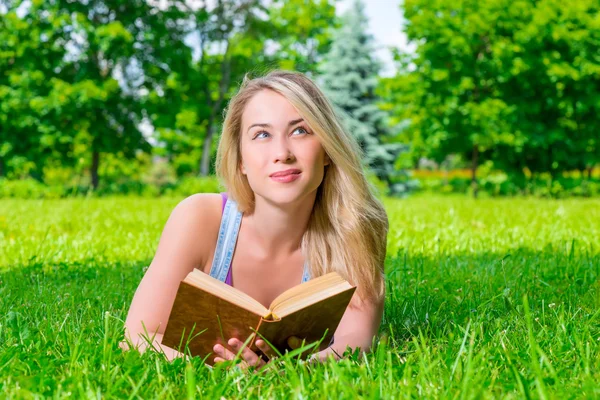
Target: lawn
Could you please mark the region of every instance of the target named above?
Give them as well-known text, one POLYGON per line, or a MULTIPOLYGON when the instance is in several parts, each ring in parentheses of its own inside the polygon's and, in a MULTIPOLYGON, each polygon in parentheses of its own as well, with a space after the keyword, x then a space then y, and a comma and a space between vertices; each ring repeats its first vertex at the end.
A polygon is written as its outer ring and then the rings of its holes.
POLYGON ((386 265, 387 293, 385 313, 378 345, 365 358, 350 354, 343 361, 311 366, 288 359, 261 374, 223 368, 207 369, 199 359, 167 361, 158 353, 123 352, 118 348, 124 321, 133 293, 152 257, 164 222, 179 199, 114 198, 53 200, 0 200, 0 398, 68 397, 119 398, 239 398, 252 397, 337 398, 440 398, 600 398, 600 200, 472 199, 460 196, 419 195, 405 200, 384 199, 390 222, 386 265))

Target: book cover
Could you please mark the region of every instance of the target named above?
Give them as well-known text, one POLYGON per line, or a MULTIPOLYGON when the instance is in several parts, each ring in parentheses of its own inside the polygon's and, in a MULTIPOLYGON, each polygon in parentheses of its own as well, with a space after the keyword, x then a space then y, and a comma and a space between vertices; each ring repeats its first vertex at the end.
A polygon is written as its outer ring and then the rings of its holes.
MULTIPOLYGON (((285 292, 277 298, 286 300, 285 307, 281 307, 282 316, 277 315, 277 305, 268 310, 255 301, 257 305, 251 307, 235 295, 243 293, 229 286, 223 288, 222 283, 205 274, 195 276, 207 283, 202 289, 187 279, 180 283, 163 337, 162 344, 182 352, 187 344, 192 356, 206 357, 206 364, 213 364, 213 347, 217 342, 226 345, 226 340, 235 337, 244 342, 256 330, 282 353, 288 350, 287 337, 294 336, 304 338, 309 344, 322 338, 321 349, 327 347, 349 303, 356 288, 340 278, 340 282, 328 286, 325 279, 319 288, 317 279, 310 285, 304 283, 285 292), (290 299, 285 298, 290 291, 290 299), (216 290, 209 285, 216 285, 216 290)), ((250 349, 257 350, 252 340, 250 349)))

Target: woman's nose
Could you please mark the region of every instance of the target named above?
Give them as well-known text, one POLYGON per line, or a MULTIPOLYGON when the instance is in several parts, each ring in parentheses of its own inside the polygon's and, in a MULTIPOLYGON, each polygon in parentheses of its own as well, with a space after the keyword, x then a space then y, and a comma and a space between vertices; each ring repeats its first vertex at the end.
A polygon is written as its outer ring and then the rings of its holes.
POLYGON ((294 155, 286 138, 280 138, 274 141, 274 145, 275 147, 273 151, 274 157, 274 162, 280 161, 283 162, 288 162, 294 159, 294 155))

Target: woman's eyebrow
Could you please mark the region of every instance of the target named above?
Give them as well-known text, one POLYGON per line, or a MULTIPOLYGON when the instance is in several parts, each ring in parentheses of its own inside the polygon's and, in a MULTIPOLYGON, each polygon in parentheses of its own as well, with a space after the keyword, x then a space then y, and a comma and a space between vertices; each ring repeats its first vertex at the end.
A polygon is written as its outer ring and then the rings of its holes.
MULTIPOLYGON (((249 126, 247 132, 252 128, 256 126, 266 128, 272 128, 272 125, 267 123, 256 123, 249 126)), ((303 118, 301 118, 299 119, 293 120, 288 123, 288 127, 291 126, 292 126, 300 122, 304 121, 303 118)))

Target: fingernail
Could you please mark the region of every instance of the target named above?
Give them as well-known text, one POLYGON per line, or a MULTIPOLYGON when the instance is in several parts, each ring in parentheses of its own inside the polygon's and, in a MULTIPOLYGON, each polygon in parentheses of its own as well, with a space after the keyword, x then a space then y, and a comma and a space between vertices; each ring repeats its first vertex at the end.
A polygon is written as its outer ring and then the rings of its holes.
POLYGON ((213 346, 213 350, 216 352, 220 352, 221 350, 221 346, 218 344, 213 346))
POLYGON ((230 339, 228 342, 228 344, 234 348, 237 348, 238 346, 237 340, 234 339, 230 339))

